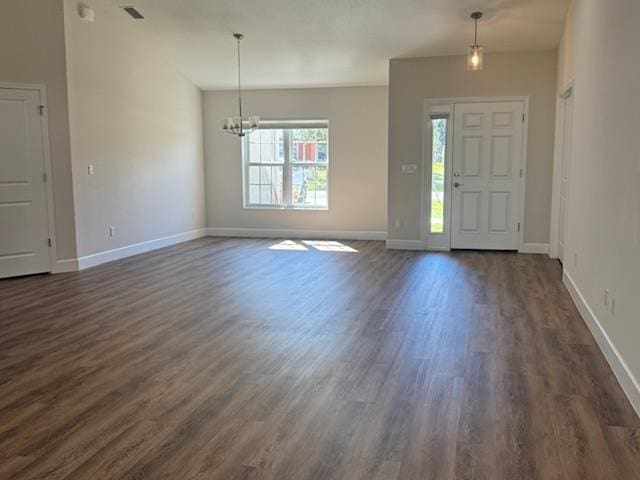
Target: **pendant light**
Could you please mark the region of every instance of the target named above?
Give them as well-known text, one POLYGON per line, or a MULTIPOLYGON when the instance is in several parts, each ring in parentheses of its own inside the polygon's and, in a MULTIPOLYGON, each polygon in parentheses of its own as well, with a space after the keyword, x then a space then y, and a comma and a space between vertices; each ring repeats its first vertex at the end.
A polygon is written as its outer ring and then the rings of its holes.
POLYGON ((475 23, 475 30, 474 45, 470 46, 468 50, 467 65, 467 69, 470 71, 478 71, 483 70, 484 56, 484 50, 482 46, 478 45, 477 36, 478 38, 478 20, 483 17, 483 12, 475 12, 471 14, 471 16, 475 23))
POLYGON ((222 129, 224 132, 242 137, 258 128, 260 118, 256 116, 243 117, 242 104, 241 71, 240 42, 244 37, 241 33, 234 33, 233 36, 237 42, 238 81, 238 99, 239 115, 235 117, 229 117, 223 122, 222 129))

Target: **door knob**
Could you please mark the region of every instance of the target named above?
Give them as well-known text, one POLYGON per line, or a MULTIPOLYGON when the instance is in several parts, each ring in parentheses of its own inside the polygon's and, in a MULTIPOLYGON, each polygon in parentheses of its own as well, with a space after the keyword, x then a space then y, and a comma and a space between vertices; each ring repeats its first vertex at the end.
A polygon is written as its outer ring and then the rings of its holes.
POLYGON ((464 185, 464 184, 458 182, 454 182, 453 186, 456 188, 457 188, 464 185))

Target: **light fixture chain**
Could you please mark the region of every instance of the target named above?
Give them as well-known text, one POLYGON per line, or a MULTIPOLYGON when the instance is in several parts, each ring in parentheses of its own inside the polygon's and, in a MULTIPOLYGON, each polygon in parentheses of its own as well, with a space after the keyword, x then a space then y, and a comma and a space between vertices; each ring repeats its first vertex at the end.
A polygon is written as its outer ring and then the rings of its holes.
POLYGON ((240 42, 241 38, 237 36, 237 48, 238 70, 238 99, 239 105, 240 127, 240 132, 242 135, 243 124, 242 126, 243 120, 242 103, 241 72, 241 65, 240 46, 240 42))

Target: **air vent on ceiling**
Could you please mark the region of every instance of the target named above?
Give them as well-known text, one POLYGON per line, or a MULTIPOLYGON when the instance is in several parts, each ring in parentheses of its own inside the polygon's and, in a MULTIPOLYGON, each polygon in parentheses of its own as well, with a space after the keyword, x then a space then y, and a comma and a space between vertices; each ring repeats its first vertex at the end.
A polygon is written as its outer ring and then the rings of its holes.
POLYGON ((129 6, 125 6, 121 8, 133 18, 137 20, 142 19, 144 19, 144 17, 135 7, 129 6))

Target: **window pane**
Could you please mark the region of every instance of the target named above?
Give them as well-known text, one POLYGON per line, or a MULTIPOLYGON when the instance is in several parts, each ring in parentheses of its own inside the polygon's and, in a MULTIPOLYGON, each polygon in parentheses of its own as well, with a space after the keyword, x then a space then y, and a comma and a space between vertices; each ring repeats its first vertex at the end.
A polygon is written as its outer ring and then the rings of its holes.
POLYGON ((292 142, 292 162, 307 162, 314 161, 309 158, 311 150, 313 144, 310 144, 306 142, 292 142))
POLYGON ((285 161, 285 155, 284 142, 282 139, 277 143, 276 148, 276 163, 284 163, 285 161))
POLYGON ((262 144, 261 147, 261 161, 264 163, 274 163, 274 145, 272 144, 262 144))
POLYGON ((257 185, 260 184, 260 178, 259 173, 260 167, 256 166, 250 166, 249 169, 249 183, 253 185, 257 185))
POLYGON ((278 205, 284 205, 283 184, 283 173, 284 171, 282 166, 272 166, 272 176, 273 180, 272 189, 272 198, 273 204, 278 205))
POLYGON ((315 162, 316 152, 316 144, 314 143, 306 142, 304 145, 305 157, 305 161, 310 162, 315 162))
POLYGON ((261 129, 263 130, 258 130, 260 139, 260 143, 266 143, 264 144, 273 143, 273 130, 265 129, 261 129))
POLYGON ((260 169, 260 184, 266 185, 273 183, 272 180, 272 167, 270 166, 262 166, 264 167, 259 167, 260 169))
POLYGON ((317 146, 317 161, 320 163, 327 163, 328 157, 328 148, 327 143, 318 143, 317 146))
POLYGON ((260 129, 249 134, 249 161, 253 163, 284 163, 284 133, 282 129, 260 129))
POLYGON ((431 194, 430 233, 444 233, 444 175, 445 169, 447 118, 434 118, 432 121, 432 171, 431 194))
POLYGON ((291 130, 292 134, 292 140, 295 142, 303 142, 307 137, 308 133, 308 129, 293 129, 291 130))
POLYGON ((248 135, 250 143, 255 143, 259 144, 260 143, 261 135, 262 130, 256 130, 248 135))
POLYGON ((327 129, 310 129, 292 129, 292 139, 291 152, 292 162, 297 162, 314 163, 318 162, 327 163, 328 159, 328 150, 327 146, 328 136, 327 129))
POLYGON ((315 191, 315 206, 324 207, 328 206, 328 189, 327 176, 328 172, 326 167, 321 167, 319 166, 314 169, 314 178, 310 180, 310 191, 315 191))
POLYGON ((260 161, 260 144, 258 143, 251 143, 250 141, 249 151, 250 161, 254 163, 259 163, 260 161))
POLYGON ((249 190, 249 203, 252 204, 259 204, 260 202, 260 186, 258 185, 250 185, 249 190))
POLYGON ((328 204, 327 167, 303 166, 292 166, 292 205, 302 207, 326 207, 328 204))
POLYGON ((260 188, 260 202, 261 204, 270 205, 273 203, 272 198, 272 186, 270 185, 262 185, 260 188))
POLYGON ((283 181, 284 167, 279 165, 253 166, 249 166, 248 203, 252 205, 283 205, 283 181))
POLYGON ((305 204, 306 198, 306 188, 305 167, 293 166, 292 169, 292 204, 295 206, 300 206, 305 204))

